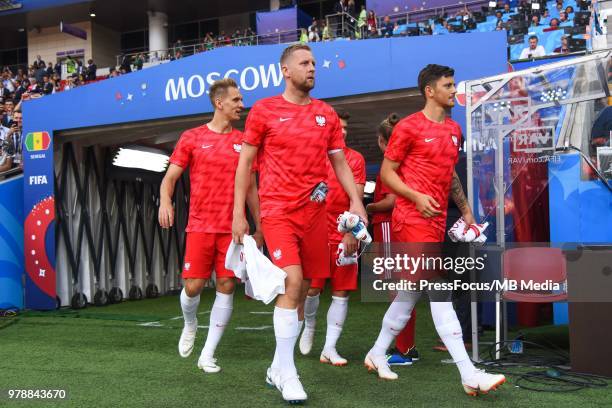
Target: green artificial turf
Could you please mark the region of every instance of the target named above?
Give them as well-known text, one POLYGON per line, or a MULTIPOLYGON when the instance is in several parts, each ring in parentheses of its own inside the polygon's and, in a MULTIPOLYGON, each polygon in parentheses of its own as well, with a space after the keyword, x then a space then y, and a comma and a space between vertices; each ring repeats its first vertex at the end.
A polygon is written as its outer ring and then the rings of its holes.
MULTIPOLYGON (((279 392, 264 385, 264 376, 273 354, 272 306, 249 300, 236 294, 233 317, 217 350, 216 356, 223 371, 218 374, 205 374, 195 366, 205 339, 206 329, 199 329, 195 350, 190 357, 183 359, 177 354, 177 343, 182 323, 177 295, 101 307, 90 307, 77 313, 70 310, 46 313, 26 313, 12 319, 0 318, 0 358, 1 388, 0 406, 142 407, 264 407, 285 406, 279 392), (66 401, 8 401, 5 391, 10 388, 27 389, 65 389, 69 395, 66 401), (260 330, 237 330, 241 327, 260 328, 260 330)), ((476 398, 464 395, 456 366, 440 362, 451 357, 446 353, 432 351, 437 339, 426 301, 420 302, 417 308, 417 345, 421 353, 421 360, 410 367, 394 367, 400 378, 392 382, 380 380, 363 367, 363 358, 375 340, 387 303, 360 303, 356 294, 351 301, 347 322, 338 346, 339 352, 350 361, 348 367, 334 367, 321 364, 318 360, 325 335, 325 319, 330 295, 323 294, 318 316, 318 325, 313 352, 307 358, 296 353, 296 361, 301 378, 309 397, 307 405, 313 407, 448 407, 475 406, 518 407, 570 407, 612 406, 612 388, 586 389, 570 393, 535 392, 517 388, 513 377, 497 392, 476 398)), ((199 325, 207 325, 214 292, 207 288, 200 304, 199 325)), ((567 339, 567 328, 538 328, 533 336, 567 339)))

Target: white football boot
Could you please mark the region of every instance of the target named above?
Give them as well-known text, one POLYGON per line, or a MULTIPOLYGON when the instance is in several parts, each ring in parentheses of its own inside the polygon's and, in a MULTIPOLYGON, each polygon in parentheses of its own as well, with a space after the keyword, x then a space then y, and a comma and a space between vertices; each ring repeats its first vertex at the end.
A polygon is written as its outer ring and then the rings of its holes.
POLYGON ((279 378, 279 383, 276 387, 281 391, 283 399, 290 404, 303 404, 307 399, 307 395, 303 388, 298 375, 294 375, 285 379, 283 378, 279 378))
POLYGON ((299 348, 302 355, 307 355, 311 352, 313 344, 314 337, 315 331, 314 327, 310 328, 305 325, 300 338, 299 343, 299 348))
POLYGON ((396 380, 399 376, 391 370, 385 355, 377 356, 368 353, 364 361, 365 366, 369 372, 376 371, 381 379, 390 380, 396 380))
POLYGON ((506 381, 505 375, 499 374, 490 374, 478 368, 468 380, 462 380, 462 385, 467 395, 476 396, 479 394, 486 394, 491 391, 496 389, 506 381))
POLYGON ((333 365, 334 366, 345 366, 348 364, 348 360, 339 355, 336 349, 327 349, 329 350, 324 349, 320 356, 320 362, 333 365))
POLYGON ((180 356, 184 358, 188 357, 192 353, 196 336, 197 330, 197 319, 193 326, 189 325, 185 325, 183 329, 179 340, 178 349, 180 356))
POLYGON ((217 373, 221 371, 221 367, 216 364, 217 360, 214 358, 209 358, 201 356, 200 357, 197 364, 198 368, 203 370, 204 372, 209 373, 217 373))

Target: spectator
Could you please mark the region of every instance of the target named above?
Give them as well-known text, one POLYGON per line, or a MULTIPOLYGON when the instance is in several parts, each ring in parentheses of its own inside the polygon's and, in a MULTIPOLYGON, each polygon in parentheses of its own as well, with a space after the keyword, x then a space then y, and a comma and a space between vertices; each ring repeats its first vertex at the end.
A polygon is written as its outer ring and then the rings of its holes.
POLYGON ((97 77, 97 67, 92 58, 88 60, 87 73, 87 80, 90 81, 95 81, 97 77))
POLYGON ((119 76, 119 73, 115 67, 111 67, 110 70, 108 78, 114 78, 119 76))
POLYGON ((132 72, 131 65, 132 61, 131 60, 131 56, 124 54, 121 61, 120 66, 120 70, 123 70, 124 73, 130 73, 132 72))
POLYGON ((71 56, 67 56, 66 61, 66 67, 67 75, 69 76, 75 73, 76 73, 76 63, 72 57, 71 56))
POLYGON ((548 19, 550 16, 549 10, 547 9, 545 9, 542 16, 543 19, 548 19))
POLYGON ((302 28, 300 30, 300 35, 299 42, 304 44, 308 43, 308 35, 306 29, 302 28))
POLYGON ((5 88, 3 83, 4 82, 0 81, 0 101, 2 101, 8 98, 9 98, 10 93, 7 88, 5 88))
POLYGON ((510 5, 509 3, 505 3, 504 6, 504 14, 508 14, 512 13, 512 10, 510 9, 510 5))
POLYGON ((344 13, 348 12, 348 7, 345 1, 346 0, 339 0, 335 3, 334 8, 334 12, 338 14, 340 13, 344 13))
POLYGON ((22 119, 20 111, 15 111, 14 114, 13 120, 6 124, 6 126, 0 127, 0 142, 3 146, 4 154, 4 166, 0 166, 3 172, 4 171, 17 166, 21 167, 22 163, 22 145, 21 141, 22 127, 22 119), (7 162, 11 164, 7 167, 7 162))
POLYGON ((565 10, 565 14, 566 12, 568 19, 569 17, 571 16, 569 15, 574 13, 574 10, 572 6, 567 6, 565 10))
POLYGON ((347 12, 351 17, 355 18, 357 17, 356 12, 356 8, 355 1, 353 0, 348 0, 347 7, 347 12))
POLYGON ((9 124, 13 119, 14 103, 13 99, 8 98, 10 99, 5 99, 4 104, 4 113, 1 118, 0 120, 0 124, 5 127, 10 127, 9 124))
POLYGON ((532 17, 531 22, 531 27, 536 27, 540 25, 539 23, 540 19, 538 15, 536 14, 535 13, 532 17))
POLYGON ((496 24, 499 24, 501 21, 503 24, 503 16, 502 12, 498 10, 498 11, 495 12, 496 20, 496 24))
POLYGON ((245 34, 248 39, 248 44, 251 45, 255 45, 256 43, 256 35, 254 31, 253 31, 251 27, 249 27, 245 30, 245 34))
POLYGON ((233 45, 236 46, 241 46, 243 42, 243 36, 240 30, 241 29, 236 29, 234 33, 233 33, 231 37, 233 45))
POLYGON ((554 53, 557 54, 562 54, 569 53, 571 52, 568 44, 569 42, 569 37, 568 35, 564 35, 561 39, 561 46, 554 49, 554 53))
POLYGON ((383 20, 382 26, 381 29, 381 35, 385 37, 390 37, 393 35, 393 31, 394 27, 388 15, 386 15, 383 20))
POLYGON ((53 63, 51 62, 49 62, 46 71, 46 73, 49 78, 51 78, 54 72, 53 63))
POLYGON ((46 65, 44 61, 42 59, 40 55, 37 55, 35 62, 38 66, 39 67, 41 67, 42 65, 43 69, 46 65))
POLYGON ((329 28, 326 21, 323 21, 322 38, 323 41, 327 41, 331 40, 331 36, 329 28))
POLYGON ((519 59, 531 59, 545 56, 546 52, 543 46, 538 45, 538 37, 534 35, 529 37, 529 46, 523 49, 520 55, 519 59))
POLYGON ((14 99, 18 102, 22 100, 23 93, 27 93, 29 86, 30 86, 29 81, 26 77, 25 79, 21 80, 15 92, 15 97, 14 99))
POLYGON ((144 61, 144 57, 142 53, 141 53, 136 56, 136 59, 134 63, 136 70, 138 70, 138 71, 143 69, 144 61))
POLYGON ((561 1, 557 1, 556 6, 555 5, 557 12, 560 14, 563 10, 564 12, 563 2, 561 1))
POLYGON ((5 88, 8 89, 9 93, 11 93, 15 92, 16 86, 14 78, 13 80, 13 75, 11 70, 10 69, 6 67, 3 72, 2 77, 2 81, 5 88))
POLYGON ((54 66, 54 72, 57 76, 61 78, 62 71, 61 66, 60 60, 59 62, 58 60, 54 66))
POLYGON ((49 77, 48 75, 44 75, 43 78, 43 84, 42 88, 44 96, 45 95, 49 95, 53 93, 54 89, 53 83, 51 81, 50 83, 49 77))
POLYGON ((13 152, 11 140, 6 136, 9 130, 9 129, 5 127, 0 125, 0 174, 6 171, 11 169, 13 164, 13 152))
POLYGON ((43 78, 46 73, 46 69, 43 61, 43 64, 39 64, 35 62, 34 64, 35 70, 34 75, 38 84, 43 82, 43 78))
POLYGON ((13 117, 12 132, 9 129, 9 137, 12 137, 12 142, 14 151, 13 162, 14 167, 23 167, 22 160, 22 112, 19 110, 15 110, 13 117))
POLYGON ((204 40, 205 50, 208 51, 214 49, 215 45, 215 41, 211 32, 208 32, 205 37, 204 40))
POLYGON ((365 5, 362 5, 357 24, 358 29, 360 38, 365 38, 367 33, 367 13, 365 5))
POLYGON ((368 32, 370 36, 378 36, 378 31, 376 13, 372 10, 370 10, 368 14, 367 22, 368 28, 368 32))
POLYGON ((76 62, 77 66, 76 67, 76 74, 79 76, 84 74, 85 73, 85 69, 83 66, 83 61, 80 59, 79 58, 76 62))
POLYGON ((550 22, 549 27, 543 30, 545 32, 553 31, 559 29, 559 19, 555 18, 552 18, 550 22))
POLYGON ((319 30, 317 20, 313 18, 312 24, 308 27, 308 38, 310 42, 319 42, 320 40, 319 30))
POLYGON ((561 12, 560 15, 559 19, 560 23, 564 23, 568 21, 568 16, 566 12, 561 12))

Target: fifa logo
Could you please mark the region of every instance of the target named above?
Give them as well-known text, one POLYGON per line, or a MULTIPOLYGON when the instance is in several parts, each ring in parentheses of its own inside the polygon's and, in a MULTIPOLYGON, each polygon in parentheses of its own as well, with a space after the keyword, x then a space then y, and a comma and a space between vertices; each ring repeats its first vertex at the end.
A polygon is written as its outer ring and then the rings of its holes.
POLYGON ((326 120, 325 116, 321 115, 316 115, 315 118, 316 122, 318 126, 323 127, 326 125, 326 120))
POLYGON ((185 271, 189 271, 190 267, 190 263, 185 263, 184 265, 184 269, 185 271))

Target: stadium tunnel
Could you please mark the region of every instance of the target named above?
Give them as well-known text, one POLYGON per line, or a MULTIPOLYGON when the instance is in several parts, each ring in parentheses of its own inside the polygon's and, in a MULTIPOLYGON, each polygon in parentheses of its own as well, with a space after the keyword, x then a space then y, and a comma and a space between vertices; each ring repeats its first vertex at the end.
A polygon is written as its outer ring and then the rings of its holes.
MULTIPOLYGON (((77 307, 162 294, 181 287, 180 274, 188 200, 188 183, 185 176, 177 189, 175 199, 177 221, 171 231, 162 231, 156 223, 160 175, 157 180, 139 180, 125 176, 111 164, 118 148, 133 145, 170 153, 182 131, 206 122, 212 110, 204 89, 215 79, 227 76, 235 78, 240 85, 247 109, 258 99, 281 93, 283 88, 278 57, 285 45, 219 49, 24 104, 24 133, 48 142, 42 151, 28 152, 24 169, 24 233, 27 238, 24 243, 26 279, 25 288, 26 309, 54 309, 57 305, 77 307)), ((318 61, 317 83, 313 96, 345 109, 351 114, 347 143, 363 153, 370 168, 368 180, 373 178, 381 159, 375 136, 376 126, 392 111, 404 116, 422 108, 422 98, 415 87, 418 71, 428 63, 437 62, 452 65, 456 71, 456 81, 462 81, 505 72, 507 68, 503 34, 476 33, 442 38, 399 38, 313 44, 313 51, 318 61), (464 48, 465 40, 475 45, 464 48), (485 54, 482 49, 495 50, 485 54)), ((452 117, 465 124, 465 109, 457 106, 452 117)))
MULTIPOLYGON (((176 226, 169 231, 160 228, 157 219, 160 177, 143 181, 137 180, 140 172, 120 170, 111 164, 119 148, 130 146, 152 148, 170 154, 183 131, 200 125, 211 119, 211 113, 193 116, 61 131, 55 134, 56 225, 57 265, 64 265, 65 271, 58 274, 57 292, 60 304, 79 308, 91 303, 102 305, 119 302, 125 297, 134 300, 144 297, 152 297, 181 288, 180 275, 184 250, 188 206, 189 176, 186 171, 175 191, 176 226)), ((347 144, 364 154, 368 168, 368 181, 374 181, 382 157, 377 143, 376 126, 392 111, 404 116, 420 110, 424 101, 417 89, 402 90, 328 99, 329 103, 350 113, 347 144)), ((237 128, 244 129, 245 113, 237 128)))

